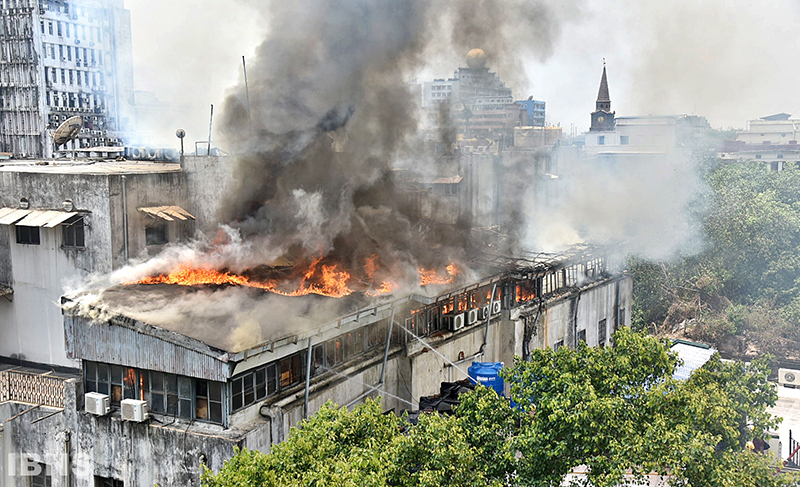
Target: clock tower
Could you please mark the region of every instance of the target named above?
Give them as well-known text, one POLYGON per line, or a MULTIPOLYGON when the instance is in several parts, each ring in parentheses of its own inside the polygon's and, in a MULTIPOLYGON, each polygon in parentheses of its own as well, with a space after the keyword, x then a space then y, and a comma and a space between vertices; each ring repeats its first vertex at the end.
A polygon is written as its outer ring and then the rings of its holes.
POLYGON ((611 103, 606 73, 605 60, 603 69, 600 86, 596 103, 596 107, 595 111, 591 113, 591 124, 590 131, 613 131, 615 128, 615 112, 611 112, 611 103))

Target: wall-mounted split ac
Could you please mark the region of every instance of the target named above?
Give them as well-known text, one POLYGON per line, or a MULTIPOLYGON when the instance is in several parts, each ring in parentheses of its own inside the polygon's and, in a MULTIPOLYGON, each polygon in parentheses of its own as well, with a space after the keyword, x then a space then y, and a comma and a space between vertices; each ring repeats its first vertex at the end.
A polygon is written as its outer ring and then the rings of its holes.
POLYGON ((476 309, 471 309, 467 311, 467 325, 472 325, 476 323, 479 319, 479 309, 475 308, 476 309))
POLYGON ((121 409, 122 419, 127 421, 140 422, 146 421, 149 417, 149 408, 147 402, 145 401, 130 399, 121 400, 121 409))
POLYGON ((108 395, 94 392, 89 392, 84 395, 85 411, 88 413, 99 416, 104 416, 110 412, 110 399, 108 395))
POLYGON ((489 314, 489 310, 490 306, 488 305, 482 306, 484 307, 479 308, 478 319, 480 320, 484 320, 488 318, 489 314))
POLYGON ((465 313, 460 313, 458 314, 444 315, 443 318, 447 327, 449 331, 455 331, 459 330, 463 328, 465 324, 465 313))
POLYGON ((500 313, 501 309, 501 302, 499 301, 494 301, 492 304, 492 315, 494 315, 500 313))
POLYGON ((778 373, 778 381, 779 385, 793 388, 800 387, 800 370, 787 369, 779 368, 778 373))

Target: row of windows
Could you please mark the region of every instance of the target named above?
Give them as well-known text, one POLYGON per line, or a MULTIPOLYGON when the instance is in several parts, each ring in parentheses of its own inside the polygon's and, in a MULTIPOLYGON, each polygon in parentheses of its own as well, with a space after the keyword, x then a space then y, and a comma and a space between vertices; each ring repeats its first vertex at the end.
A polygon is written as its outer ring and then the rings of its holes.
MULTIPOLYGON (((71 46, 43 43, 44 58, 57 59, 71 61, 73 60, 73 47, 71 46), (56 56, 56 46, 58 49, 58 56, 56 56)), ((74 49, 74 57, 76 62, 80 62, 103 65, 103 51, 90 48, 83 48, 75 46, 74 49)))
POLYGON ((213 422, 219 424, 223 423, 223 395, 224 383, 159 372, 94 362, 84 361, 85 392, 96 392, 109 395, 112 404, 118 405, 124 399, 134 399, 147 401, 150 411, 178 417, 189 420, 200 420, 213 422))
MULTIPOLYGON (((304 382, 307 360, 307 351, 301 351, 276 361, 248 371, 232 379, 232 408, 234 412, 251 405, 259 401, 304 382)), ((386 342, 388 330, 388 320, 382 320, 349 332, 327 341, 312 346, 312 363, 311 376, 316 376, 368 351, 383 348, 386 342)), ((393 342, 400 340, 400 331, 395 328, 393 334, 393 342)))
POLYGON ((57 83, 73 85, 91 87, 105 86, 105 77, 103 73, 99 72, 94 72, 86 70, 78 70, 59 68, 44 69, 46 83, 57 83))
MULTIPOLYGON (((62 233, 62 246, 70 248, 81 248, 85 247, 85 219, 81 216, 75 216, 61 225, 62 233)), ((41 231, 40 227, 33 227, 16 225, 16 241, 18 244, 33 245, 40 245, 41 241, 41 231)))
POLYGON ((81 40, 93 42, 102 42, 102 30, 98 27, 90 26, 63 21, 48 21, 45 29, 45 22, 43 19, 40 23, 40 29, 42 34, 56 35, 59 37, 73 37, 77 40, 81 40))

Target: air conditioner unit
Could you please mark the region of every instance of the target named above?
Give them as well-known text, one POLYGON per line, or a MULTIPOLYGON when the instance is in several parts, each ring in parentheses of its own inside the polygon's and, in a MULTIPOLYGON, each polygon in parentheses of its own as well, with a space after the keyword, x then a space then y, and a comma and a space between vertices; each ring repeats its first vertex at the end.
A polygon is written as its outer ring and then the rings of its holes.
POLYGON ((501 309, 501 303, 500 301, 496 301, 492 303, 492 315, 494 315, 500 313, 501 309))
POLYGON ((146 421, 149 417, 149 408, 147 402, 145 401, 130 399, 121 400, 121 411, 122 419, 126 421, 141 422, 146 421))
POLYGON ((449 331, 455 331, 459 330, 463 328, 465 324, 465 313, 456 314, 448 315, 443 316, 444 321, 449 331))
POLYGON ((478 309, 479 313, 479 315, 478 319, 483 320, 485 320, 489 315, 489 305, 486 305, 478 309))
POLYGON ((85 393, 84 399, 85 405, 85 411, 88 413, 99 416, 104 416, 110 412, 110 399, 108 395, 94 392, 85 393))
POLYGON ((478 322, 479 318, 479 309, 475 308, 476 309, 471 309, 467 311, 467 325, 472 325, 478 322))
POLYGON ((779 385, 793 388, 800 387, 800 370, 787 369, 779 368, 778 373, 778 381, 779 385))

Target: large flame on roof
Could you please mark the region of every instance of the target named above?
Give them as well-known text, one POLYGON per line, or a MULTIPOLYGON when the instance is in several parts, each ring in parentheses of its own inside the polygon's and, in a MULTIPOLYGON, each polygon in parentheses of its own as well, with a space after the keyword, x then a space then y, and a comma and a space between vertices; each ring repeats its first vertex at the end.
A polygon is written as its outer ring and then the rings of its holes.
MULTIPOLYGON (((376 296, 389 294, 398 286, 389 280, 377 281, 372 280, 377 270, 377 262, 374 256, 367 259, 364 270, 369 279, 365 282, 353 278, 351 274, 336 263, 324 263, 322 258, 314 259, 310 265, 299 274, 300 278, 260 279, 246 271, 240 274, 208 268, 198 268, 185 264, 179 265, 169 273, 147 277, 138 281, 126 282, 125 285, 140 284, 165 284, 185 286, 212 285, 227 285, 251 287, 286 296, 302 296, 310 294, 339 298, 349 295, 358 290, 369 296, 376 296)), ((436 269, 418 269, 420 279, 419 284, 423 286, 431 284, 451 284, 461 271, 455 264, 449 264, 442 273, 436 269)))

